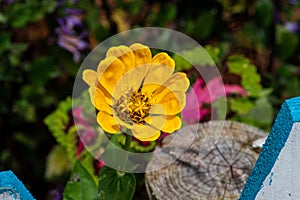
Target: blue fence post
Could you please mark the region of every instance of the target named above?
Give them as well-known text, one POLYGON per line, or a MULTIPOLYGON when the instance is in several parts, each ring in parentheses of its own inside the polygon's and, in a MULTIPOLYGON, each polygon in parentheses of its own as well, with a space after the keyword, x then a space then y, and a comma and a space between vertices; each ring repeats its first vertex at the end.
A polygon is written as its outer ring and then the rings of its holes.
POLYGON ((299 139, 300 131, 300 97, 290 99, 286 100, 282 106, 280 111, 277 116, 270 133, 261 151, 258 159, 252 171, 247 180, 244 188, 240 196, 240 200, 252 200, 257 199, 264 200, 270 198, 272 196, 271 200, 282 199, 299 199, 300 191, 294 188, 300 188, 300 180, 295 180, 295 173, 299 173, 300 167, 299 169, 297 158, 300 153, 298 147, 300 143, 299 139), (276 184, 274 184, 274 178, 276 175, 276 178, 280 177, 279 181, 276 180, 276 184), (298 169, 298 172, 294 171, 298 169), (295 126, 299 128, 294 128, 295 126))
POLYGON ((3 171, 5 172, 0 172, 0 200, 34 200, 34 198, 33 197, 22 183, 14 174, 12 171, 3 171))

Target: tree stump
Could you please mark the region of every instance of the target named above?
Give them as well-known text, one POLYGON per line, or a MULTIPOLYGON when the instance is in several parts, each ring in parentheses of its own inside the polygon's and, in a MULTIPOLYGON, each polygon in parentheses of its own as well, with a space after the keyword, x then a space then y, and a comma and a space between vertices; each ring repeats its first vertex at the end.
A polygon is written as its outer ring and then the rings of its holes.
POLYGON ((264 137, 268 134, 254 127, 241 123, 230 121, 211 121, 204 123, 185 127, 165 138, 161 147, 156 147, 152 160, 148 163, 145 179, 148 194, 150 199, 167 200, 184 200, 189 199, 196 200, 230 200, 235 200, 239 197, 247 178, 251 171, 257 159, 260 149, 253 147, 253 142, 264 137), (186 149, 182 149, 185 143, 190 141, 191 136, 194 139, 186 149), (172 164, 165 165, 168 161, 172 164), (170 162, 173 158, 174 162, 170 162))

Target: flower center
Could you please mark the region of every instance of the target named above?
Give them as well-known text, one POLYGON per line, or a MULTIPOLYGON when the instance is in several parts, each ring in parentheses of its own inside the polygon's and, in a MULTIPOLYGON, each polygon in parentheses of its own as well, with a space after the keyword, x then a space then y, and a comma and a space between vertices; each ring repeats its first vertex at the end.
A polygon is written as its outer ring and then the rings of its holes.
POLYGON ((146 93, 140 90, 132 92, 132 90, 130 90, 130 91, 124 94, 114 103, 113 108, 116 112, 116 115, 123 121, 131 125, 134 123, 144 124, 145 122, 145 117, 147 117, 152 104, 149 102, 150 98, 146 93))

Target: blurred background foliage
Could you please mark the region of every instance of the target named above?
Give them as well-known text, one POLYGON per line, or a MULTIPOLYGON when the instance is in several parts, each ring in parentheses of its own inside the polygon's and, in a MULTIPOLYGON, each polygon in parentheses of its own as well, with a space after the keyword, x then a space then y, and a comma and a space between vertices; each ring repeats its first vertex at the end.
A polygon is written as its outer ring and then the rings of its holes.
MULTIPOLYGON (((0 126, 1 130, 0 151, 0 170, 13 170, 26 185, 37 199, 59 199, 73 164, 79 159, 84 161, 84 166, 90 174, 96 174, 103 163, 94 160, 82 147, 76 135, 70 112, 72 99, 66 97, 71 96, 74 79, 84 57, 98 44, 114 34, 136 27, 156 26, 174 29, 190 36, 203 45, 216 63, 226 84, 239 85, 246 91, 247 95, 230 94, 227 99, 227 118, 244 122, 269 130, 281 103, 287 98, 300 95, 300 47, 299 42, 300 0, 207 0, 197 1, 169 0, 165 1, 155 0, 89 0, 85 1, 73 0, 0 0, 0 92, 0 126)), ((189 62, 174 54, 177 70, 186 72, 193 83, 198 79, 189 62)), ((136 141, 132 147, 137 151, 149 151, 155 147, 153 143, 139 145, 136 141)), ((201 66, 201 57, 195 50, 183 53, 201 66)), ((222 97, 212 102, 212 112, 217 112, 222 97)), ((122 145, 123 137, 114 139, 122 145)), ((144 199, 136 193, 135 199, 144 199)))

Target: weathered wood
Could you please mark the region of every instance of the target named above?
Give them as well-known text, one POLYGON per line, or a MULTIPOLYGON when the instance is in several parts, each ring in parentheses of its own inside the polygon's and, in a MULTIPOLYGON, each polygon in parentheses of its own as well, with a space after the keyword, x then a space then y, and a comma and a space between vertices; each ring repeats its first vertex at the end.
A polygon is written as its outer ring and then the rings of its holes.
POLYGON ((155 149, 152 159, 148 165, 146 175, 146 183, 150 199, 167 200, 172 200, 195 199, 199 200, 236 199, 238 198, 246 180, 252 169, 258 156, 259 149, 253 148, 252 144, 255 140, 265 137, 266 133, 254 127, 237 122, 225 121, 211 121, 203 124, 188 126, 183 128, 177 132, 172 134, 165 138, 163 146, 155 149), (187 149, 182 149, 185 143, 191 143, 187 149), (172 160, 177 160, 166 166, 164 165, 172 160), (193 138, 192 144, 189 138, 193 138))

